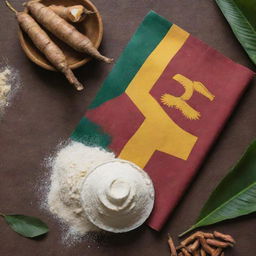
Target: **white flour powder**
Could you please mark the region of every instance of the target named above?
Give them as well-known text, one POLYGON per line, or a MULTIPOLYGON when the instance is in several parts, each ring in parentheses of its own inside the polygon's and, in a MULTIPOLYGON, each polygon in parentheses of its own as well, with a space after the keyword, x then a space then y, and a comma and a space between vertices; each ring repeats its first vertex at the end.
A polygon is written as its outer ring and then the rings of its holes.
POLYGON ((3 68, 0 68, 0 118, 3 116, 5 108, 10 104, 10 100, 16 90, 18 85, 19 85, 18 78, 18 73, 8 66, 7 66, 3 68))
POLYGON ((119 159, 116 159, 97 166, 87 177, 82 185, 81 196, 82 205, 85 213, 89 220, 98 227, 104 230, 117 233, 123 232, 127 232, 136 228, 145 222, 152 210, 154 202, 154 190, 153 185, 148 175, 140 168, 130 162, 119 159))
POLYGON ((98 230, 86 217, 81 206, 80 197, 80 191, 81 183, 86 175, 90 172, 91 169, 100 164, 115 158, 114 154, 108 152, 96 147, 89 147, 77 142, 72 142, 58 151, 55 157, 51 161, 52 171, 50 188, 47 199, 48 206, 50 211, 57 216, 68 225, 70 229, 69 232, 73 234, 83 235, 90 231, 98 230))

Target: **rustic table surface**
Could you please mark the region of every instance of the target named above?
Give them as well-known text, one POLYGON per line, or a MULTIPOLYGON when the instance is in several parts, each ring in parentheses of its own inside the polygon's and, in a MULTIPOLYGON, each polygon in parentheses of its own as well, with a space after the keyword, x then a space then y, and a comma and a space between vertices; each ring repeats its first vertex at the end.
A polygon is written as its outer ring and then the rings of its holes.
MULTIPOLYGON (((76 71, 77 76, 86 86, 86 90, 80 93, 76 92, 65 80, 62 75, 44 70, 28 60, 21 49, 17 36, 17 25, 13 15, 5 6, 2 0, 0 6, 0 59, 1 65, 5 62, 19 70, 22 87, 17 93, 0 124, 0 211, 7 213, 20 213, 37 216, 49 224, 51 231, 46 237, 35 241, 23 238, 10 230, 1 219, 0 226, 0 256, 51 256, 114 255, 132 256, 151 255, 170 255, 166 241, 168 231, 175 236, 192 224, 210 193, 228 171, 229 167, 237 161, 247 146, 256 136, 256 81, 251 83, 205 161, 199 173, 162 231, 158 233, 145 226, 135 231, 126 234, 87 239, 75 246, 64 246, 61 237, 61 229, 57 221, 40 207, 42 196, 40 190, 40 186, 49 172, 43 163, 44 159, 52 153, 60 142, 67 139, 84 113, 88 105, 111 69, 111 65, 108 65, 94 61, 76 71)), ((130 38, 148 11, 152 9, 193 34, 235 61, 252 69, 254 68, 252 64, 234 36, 230 28, 213 0, 107 0, 93 0, 103 17, 105 30, 103 42, 101 48, 102 52, 117 59, 130 38)), ((206 229, 212 231, 216 229, 233 235, 237 240, 237 246, 225 255, 241 255, 254 256, 256 251, 255 237, 256 215, 252 215, 246 217, 216 225, 206 229)), ((21 9, 22 1, 12 0, 13 5, 21 9)))

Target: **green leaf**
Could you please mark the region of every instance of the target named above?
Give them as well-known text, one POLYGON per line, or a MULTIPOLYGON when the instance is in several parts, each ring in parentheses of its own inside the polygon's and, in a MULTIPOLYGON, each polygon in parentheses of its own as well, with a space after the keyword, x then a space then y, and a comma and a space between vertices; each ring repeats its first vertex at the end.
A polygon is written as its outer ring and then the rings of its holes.
POLYGON ((203 226, 209 225, 225 220, 235 218, 240 216, 249 214, 256 211, 256 141, 254 141, 248 148, 247 150, 240 160, 233 168, 229 173, 221 182, 213 192, 203 208, 197 220, 197 223, 193 225, 190 229, 184 232, 181 236, 194 229, 203 226))
POLYGON ((40 236, 47 233, 49 230, 46 224, 44 223, 40 220, 34 217, 22 215, 2 215, 11 228, 16 232, 23 236, 28 238, 32 238, 40 236))
POLYGON ((229 23, 234 33, 241 44, 255 65, 256 63, 256 0, 215 0, 225 17, 229 23))

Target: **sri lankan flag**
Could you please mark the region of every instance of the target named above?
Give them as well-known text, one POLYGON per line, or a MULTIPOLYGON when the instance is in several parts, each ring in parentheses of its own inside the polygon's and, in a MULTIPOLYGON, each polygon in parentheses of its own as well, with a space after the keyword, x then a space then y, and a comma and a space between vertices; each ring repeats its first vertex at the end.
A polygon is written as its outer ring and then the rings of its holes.
POLYGON ((149 225, 156 230, 160 229, 175 206, 202 162, 211 145, 215 140, 253 74, 250 70, 233 62, 191 35, 176 25, 171 23, 152 11, 145 18, 130 41, 83 118, 72 135, 72 139, 90 145, 100 146, 114 152, 117 157, 131 161, 135 163, 148 172, 152 179, 156 190, 156 201, 154 210, 149 220, 149 225))

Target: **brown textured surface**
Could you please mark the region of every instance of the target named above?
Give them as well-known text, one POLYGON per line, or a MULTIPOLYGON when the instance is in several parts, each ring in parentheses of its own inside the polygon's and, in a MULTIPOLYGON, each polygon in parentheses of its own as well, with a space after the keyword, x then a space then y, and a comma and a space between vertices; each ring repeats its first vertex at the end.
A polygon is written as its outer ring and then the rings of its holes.
MULTIPOLYGON (((48 256, 117 255, 129 256, 154 255, 170 255, 166 240, 169 231, 174 237, 193 223, 198 214, 200 209, 214 187, 227 172, 229 167, 238 159, 251 140, 256 137, 256 94, 255 81, 251 84, 200 170, 200 174, 196 178, 183 199, 161 233, 154 232, 145 226, 131 233, 98 238, 99 241, 87 240, 73 247, 65 247, 61 241, 59 224, 49 215, 40 209, 40 194, 37 189, 43 177, 47 175, 47 170, 42 164, 43 159, 53 151, 58 143, 68 137, 85 111, 86 107, 96 93, 100 85, 110 70, 112 66, 94 61, 76 71, 79 79, 87 85, 85 91, 79 94, 72 89, 61 75, 41 69, 27 59, 21 49, 17 37, 17 26, 12 13, 7 10, 1 1, 0 12, 1 33, 0 38, 0 62, 6 61, 19 70, 23 86, 12 102, 0 124, 0 211, 7 213, 20 213, 39 216, 49 224, 51 231, 46 238, 36 241, 30 240, 20 237, 12 231, 0 220, 0 256, 48 256)), ((233 35, 230 29, 213 0, 119 0, 93 0, 102 15, 105 27, 104 39, 101 49, 107 56, 112 56, 116 59, 147 12, 152 9, 164 16, 215 48, 235 61, 252 68, 252 64, 233 35)), ((256 251, 255 236, 256 214, 241 219, 216 225, 205 230, 218 230, 232 234, 237 239, 237 246, 225 254, 236 256, 241 255, 254 256, 256 251)), ((21 1, 13 0, 14 5, 21 8, 21 1)))

